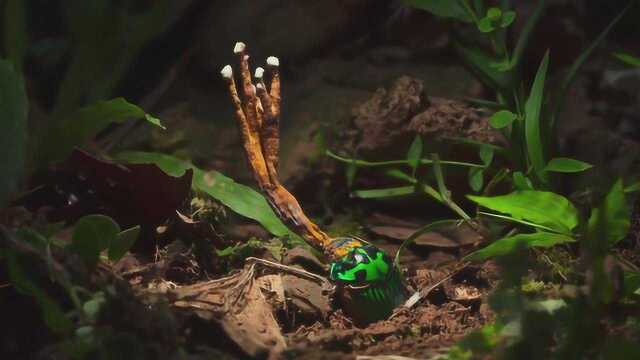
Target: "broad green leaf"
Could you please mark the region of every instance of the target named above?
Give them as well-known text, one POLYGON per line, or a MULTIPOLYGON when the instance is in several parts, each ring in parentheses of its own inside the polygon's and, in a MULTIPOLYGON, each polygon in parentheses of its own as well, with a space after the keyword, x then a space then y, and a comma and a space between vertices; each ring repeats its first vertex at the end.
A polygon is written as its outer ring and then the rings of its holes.
POLYGON ((501 28, 505 28, 511 25, 514 21, 516 17, 516 13, 513 11, 505 11, 501 18, 500 26, 501 28))
POLYGON ((30 269, 25 269, 20 260, 20 256, 13 251, 8 251, 7 261, 9 278, 12 284, 18 291, 35 299, 42 312, 43 319, 48 328, 54 332, 60 334, 68 333, 72 327, 72 323, 66 316, 61 306, 53 300, 41 286, 32 278, 34 274, 30 269))
POLYGON ((0 59, 0 143, 3 149, 0 153, 0 168, 2 172, 0 179, 0 209, 8 202, 12 194, 17 191, 25 168, 25 160, 27 127, 26 123, 28 107, 22 75, 16 72, 10 62, 0 59))
POLYGON ((488 33, 492 32, 496 29, 494 25, 493 24, 492 20, 487 17, 486 17, 479 20, 477 26, 478 30, 483 33, 488 33))
POLYGON ((416 8, 426 10, 437 16, 447 18, 453 18, 465 22, 472 22, 473 20, 468 12, 459 1, 452 0, 404 0, 405 3, 416 8))
POLYGON ((614 53, 613 56, 624 63, 625 63, 632 66, 639 67, 640 67, 640 58, 632 56, 632 55, 625 53, 614 53))
POLYGON ((79 219, 74 226, 70 248, 75 252, 91 267, 95 266, 98 262, 100 253, 109 247, 112 242, 116 241, 120 228, 118 224, 111 218, 107 216, 95 214, 85 216, 79 219))
POLYGON ((608 34, 613 28, 622 18, 634 2, 629 2, 625 8, 619 13, 587 48, 576 58, 559 87, 559 92, 557 96, 555 107, 550 125, 552 128, 562 108, 569 88, 579 70, 584 64, 591 54, 604 40, 608 34))
POLYGON ((543 144, 542 139, 542 105, 544 98, 544 88, 549 60, 549 52, 547 51, 536 74, 530 93, 525 105, 525 135, 528 155, 532 165, 537 175, 544 181, 546 177, 542 171, 546 164, 543 144))
POLYGON ((531 182, 522 172, 518 171, 515 171, 512 176, 513 180, 513 184, 516 190, 533 190, 533 186, 531 182))
POLYGON ((483 260, 494 257, 501 256, 513 253, 514 251, 536 247, 548 248, 562 243, 575 242, 576 240, 569 236, 555 233, 545 232, 538 232, 530 234, 520 234, 513 236, 504 238, 497 240, 486 247, 474 252, 466 257, 465 259, 474 261, 483 260))
POLYGON ((515 218, 508 215, 504 215, 487 212, 481 211, 477 211, 477 215, 481 215, 486 216, 511 222, 518 223, 529 226, 542 231, 555 232, 553 228, 537 223, 520 219, 515 218))
POLYGON ((492 7, 487 10, 486 17, 492 21, 496 21, 500 19, 502 17, 502 13, 501 9, 496 7, 492 7))
POLYGON ((608 246, 612 246, 625 237, 628 231, 630 224, 630 209, 626 202, 622 180, 618 180, 612 187, 602 203, 599 207, 592 210, 588 223, 588 229, 593 241, 605 241, 608 246))
POLYGON ((23 0, 7 0, 4 4, 0 4, 4 6, 4 35, 3 39, 4 51, 4 56, 9 59, 18 73, 22 72, 24 57, 28 43, 27 25, 26 21, 27 7, 27 1, 23 0))
POLYGON ((480 157, 482 161, 485 166, 490 166, 493 160, 494 154, 494 149, 490 147, 486 146, 482 147, 480 147, 479 154, 480 157))
POLYGON ((238 214, 254 220, 261 224, 267 230, 275 236, 288 236, 294 240, 300 240, 299 236, 289 230, 276 215, 262 195, 248 186, 240 184, 218 172, 212 171, 207 172, 195 167, 191 163, 168 155, 157 153, 135 152, 127 152, 116 155, 117 159, 131 163, 154 163, 165 172, 173 176, 182 176, 187 169, 193 169, 194 173, 192 186, 195 190, 200 191, 216 199, 238 214))
POLYGON ((578 212, 574 205, 562 196, 551 192, 535 191, 516 191, 506 195, 491 197, 474 196, 468 195, 469 199, 486 208, 503 213, 508 214, 514 218, 540 224, 561 233, 569 234, 578 224, 578 212))
POLYGON ((410 167, 411 167, 413 176, 415 176, 416 171, 421 159, 423 149, 423 145, 421 137, 418 133, 412 143, 408 151, 407 156, 407 160, 410 167))
POLYGON ((141 108, 128 102, 122 98, 117 98, 112 100, 97 102, 75 111, 53 127, 44 140, 40 149, 40 165, 45 165, 66 158, 75 146, 79 146, 94 137, 112 123, 121 123, 127 120, 143 118, 148 122, 164 129, 159 120, 145 113, 141 108))
POLYGON ((484 169, 476 168, 470 168, 469 171, 468 175, 468 179, 469 185, 474 192, 478 192, 482 189, 484 182, 484 169))
POLYGON ((500 129, 505 127, 511 124, 517 117, 517 115, 508 110, 500 110, 492 115, 489 120, 490 125, 496 129, 500 129))
POLYGON ((120 232, 117 236, 109 245, 108 250, 108 257, 112 262, 116 262, 120 260, 126 253, 135 243, 138 238, 140 231, 140 226, 136 226, 120 232))
POLYGON ((593 165, 577 160, 569 158, 553 158, 547 164, 543 171, 565 173, 572 173, 581 172, 589 169, 593 167, 593 165))
POLYGON ((415 186, 404 186, 402 187, 397 187, 381 189, 361 190, 357 190, 353 192, 353 195, 359 198, 367 199, 376 198, 384 198, 401 196, 413 194, 415 191, 415 186))

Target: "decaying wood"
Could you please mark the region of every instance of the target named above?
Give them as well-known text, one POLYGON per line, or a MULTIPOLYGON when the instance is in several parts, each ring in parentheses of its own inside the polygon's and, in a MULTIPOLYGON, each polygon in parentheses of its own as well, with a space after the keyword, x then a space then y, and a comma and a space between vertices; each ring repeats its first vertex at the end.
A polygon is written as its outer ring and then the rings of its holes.
POLYGON ((271 206, 284 223, 310 243, 322 250, 330 259, 338 259, 345 255, 351 248, 363 245, 359 240, 349 238, 333 239, 324 232, 306 216, 295 197, 282 186, 278 178, 279 124, 281 109, 281 89, 279 71, 279 60, 271 55, 267 60, 267 70, 272 80, 268 90, 263 78, 264 69, 259 67, 255 71, 256 85, 253 84, 245 44, 238 41, 234 50, 239 62, 240 76, 244 102, 240 98, 234 78, 232 68, 229 64, 222 69, 221 74, 227 85, 235 111, 235 115, 241 134, 245 152, 255 179, 271 206))

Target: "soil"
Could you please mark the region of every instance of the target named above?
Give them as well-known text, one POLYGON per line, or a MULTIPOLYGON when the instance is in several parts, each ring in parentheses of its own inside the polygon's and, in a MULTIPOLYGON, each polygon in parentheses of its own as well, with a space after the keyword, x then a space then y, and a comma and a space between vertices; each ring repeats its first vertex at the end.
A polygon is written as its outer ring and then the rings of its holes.
MULTIPOLYGON (((429 358, 443 352, 466 334, 492 321, 493 315, 484 301, 499 279, 497 267, 491 261, 477 266, 456 261, 464 246, 477 242, 478 235, 465 228, 429 234, 438 240, 414 245, 401 254, 401 263, 409 294, 422 292, 420 300, 413 305, 398 308, 389 319, 358 327, 335 303, 335 288, 324 278, 306 271, 322 274, 325 270, 321 262, 306 249, 297 247, 287 251, 282 258, 285 264, 252 258, 247 259, 243 268, 234 270, 226 277, 216 276, 211 280, 197 267, 194 254, 184 247, 160 252, 160 258, 145 260, 138 256, 127 256, 112 268, 115 275, 127 281, 140 301, 149 304, 169 304, 179 320, 178 331, 186 334, 195 331, 191 322, 183 319, 199 319, 198 326, 211 329, 204 332, 220 333, 227 341, 215 341, 216 348, 231 356, 302 358, 324 358, 351 359, 363 355, 400 355, 418 359, 429 358), (433 252, 444 251, 455 261, 442 262, 440 257, 421 256, 425 246, 433 252)), ((376 223, 395 224, 397 230, 414 224, 378 214, 376 223)), ((400 242, 391 238, 375 243, 392 255, 398 249, 400 242)))

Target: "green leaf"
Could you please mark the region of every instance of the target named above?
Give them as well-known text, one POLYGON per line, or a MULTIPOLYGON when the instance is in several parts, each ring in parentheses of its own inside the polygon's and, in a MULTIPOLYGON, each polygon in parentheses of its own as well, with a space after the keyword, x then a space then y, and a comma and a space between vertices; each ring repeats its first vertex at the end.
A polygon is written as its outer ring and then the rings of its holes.
POLYGON ((72 241, 70 245, 70 249, 76 252, 90 267, 94 267, 98 262, 100 253, 104 250, 108 248, 110 244, 116 240, 120 231, 119 225, 109 216, 97 215, 88 215, 81 218, 75 224, 72 236, 72 241))
POLYGON ((537 223, 532 222, 515 218, 510 216, 480 211, 477 211, 477 215, 481 215, 490 217, 507 221, 521 224, 533 227, 536 229, 544 231, 555 232, 553 228, 537 223))
POLYGON ((487 10, 486 17, 487 18, 492 21, 496 21, 499 20, 502 16, 502 12, 500 8, 494 7, 492 7, 487 10))
POLYGON ((593 165, 577 160, 569 158, 552 158, 546 166, 543 171, 555 172, 564 173, 572 173, 581 172, 589 169, 593 167, 593 165))
POLYGON ((121 123, 130 119, 134 119, 143 118, 153 125, 158 126, 164 129, 159 120, 145 113, 141 108, 128 102, 122 98, 117 98, 109 101, 100 101, 77 110, 65 118, 47 134, 40 149, 40 165, 45 165, 57 161, 62 160, 67 157, 75 146, 80 146, 94 137, 112 123, 121 123))
POLYGON ((450 191, 447 189, 445 181, 444 172, 441 166, 438 154, 434 153, 431 156, 434 163, 433 169, 437 184, 439 193, 441 198, 445 200, 445 201, 450 199, 450 191))
POLYGON ((293 240, 301 240, 299 236, 289 230, 275 214, 263 196, 258 192, 247 186, 240 184, 218 172, 214 171, 206 172, 194 166, 190 163, 165 154, 140 152, 128 152, 117 154, 116 159, 131 163, 154 163, 165 172, 173 176, 182 176, 187 169, 193 169, 194 173, 192 186, 195 190, 203 192, 216 199, 238 214, 254 220, 261 224, 267 230, 275 236, 288 236, 293 240))
POLYGON ((517 119, 517 115, 508 110, 500 110, 492 115, 489 120, 490 125, 494 128, 499 129, 503 128, 509 125, 517 119))
POLYGON ((404 181, 412 184, 416 184, 418 182, 416 178, 398 169, 390 169, 386 171, 385 170, 385 175, 390 177, 404 181))
POLYGON ((412 170, 412 175, 415 176, 416 171, 421 159, 423 149, 423 145, 421 137, 418 133, 412 143, 408 151, 407 155, 407 159, 408 163, 412 170))
POLYGON ((512 176, 515 189, 520 190, 533 190, 533 185, 529 179, 521 172, 519 171, 515 171, 512 176))
POLYGON ((493 160, 494 154, 494 149, 490 147, 486 146, 482 147, 480 147, 479 154, 481 160, 486 167, 490 166, 493 160))
POLYGON ((561 234, 546 232, 538 232, 531 234, 519 234, 514 236, 502 238, 494 242, 486 247, 472 253, 465 258, 467 260, 477 261, 499 256, 510 254, 516 251, 536 247, 548 248, 562 243, 575 242, 576 240, 569 236, 561 234))
POLYGON ((458 1, 450 0, 404 0, 405 3, 416 8, 426 10, 437 16, 447 18, 453 18, 465 22, 472 22, 473 20, 469 14, 458 1))
POLYGON ((513 11, 506 11, 502 16, 500 24, 501 29, 502 28, 506 28, 511 25, 514 21, 516 17, 516 13, 513 11))
POLYGON ((404 186, 402 187, 397 187, 381 189, 361 190, 357 190, 353 192, 353 195, 359 198, 367 199, 378 198, 384 198, 402 196, 413 194, 415 191, 415 186, 404 186))
POLYGON ((622 180, 618 180, 612 187, 602 203, 599 207, 592 210, 588 223, 588 230, 594 241, 605 241, 609 247, 612 246, 625 237, 629 229, 631 212, 629 207, 626 202, 622 180))
POLYGON ((358 167, 355 162, 351 162, 346 165, 345 170, 345 175, 347 186, 349 189, 353 186, 355 179, 357 173, 358 167))
POLYGON ((508 214, 517 219, 533 222, 550 228, 561 233, 568 234, 578 225, 578 212, 574 205, 562 196, 551 192, 535 191, 516 191, 506 195, 491 197, 474 196, 468 195, 469 199, 486 208, 503 213, 508 214))
POLYGON ((542 171, 546 164, 545 160, 543 143, 541 138, 542 132, 542 115, 541 111, 544 98, 544 87, 549 60, 549 52, 547 51, 536 74, 530 93, 525 105, 525 135, 527 148, 530 161, 537 175, 544 181, 546 177, 542 171))
POLYGON ((0 59, 0 143, 3 149, 0 153, 0 169, 2 169, 2 176, 0 176, 0 209, 10 200, 11 195, 17 191, 22 178, 25 167, 25 160, 27 127, 26 123, 28 107, 22 75, 16 72, 10 62, 0 59))
POLYGON ((120 232, 114 240, 109 244, 108 253, 109 260, 116 262, 120 260, 126 253, 135 243, 138 238, 140 231, 140 226, 136 226, 120 232))
POLYGON ((103 291, 97 291, 90 300, 86 301, 83 305, 83 310, 91 322, 95 322, 98 318, 99 312, 106 302, 106 300, 103 291))
POLYGON ((635 67, 640 67, 640 58, 632 56, 632 55, 625 53, 614 53, 613 56, 624 63, 635 67))
POLYGON ((468 179, 469 185, 474 192, 478 192, 482 189, 484 182, 484 169, 476 168, 471 168, 469 171, 468 175, 468 179))
POLYGON ((624 293, 626 297, 631 297, 635 295, 640 295, 639 291, 640 291, 640 272, 635 272, 625 271, 624 274, 624 293))
POLYGON ((492 20, 487 17, 486 17, 479 20, 477 26, 478 30, 483 33, 488 33, 492 32, 496 29, 494 25, 493 24, 492 20))

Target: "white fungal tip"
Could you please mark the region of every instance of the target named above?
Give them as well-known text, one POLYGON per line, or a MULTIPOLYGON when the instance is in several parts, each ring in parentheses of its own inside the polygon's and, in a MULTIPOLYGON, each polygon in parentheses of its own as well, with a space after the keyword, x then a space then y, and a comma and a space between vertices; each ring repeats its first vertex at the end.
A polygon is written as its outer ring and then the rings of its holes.
POLYGON ((257 67, 255 70, 255 72, 254 77, 258 79, 264 78, 263 77, 264 73, 264 69, 261 67, 257 67))
POLYGON ((233 74, 233 71, 231 66, 229 65, 225 65, 220 72, 223 78, 227 78, 228 79, 232 78, 233 74))
POLYGON ((261 90, 265 90, 265 87, 263 83, 257 83, 256 86, 256 88, 261 90))
POLYGON ((277 57, 273 56, 269 56, 266 61, 268 65, 277 67, 278 65, 279 67, 279 60, 277 57))
POLYGON ((242 52, 245 50, 246 46, 243 42, 236 42, 236 43, 234 47, 234 53, 237 54, 242 52))

